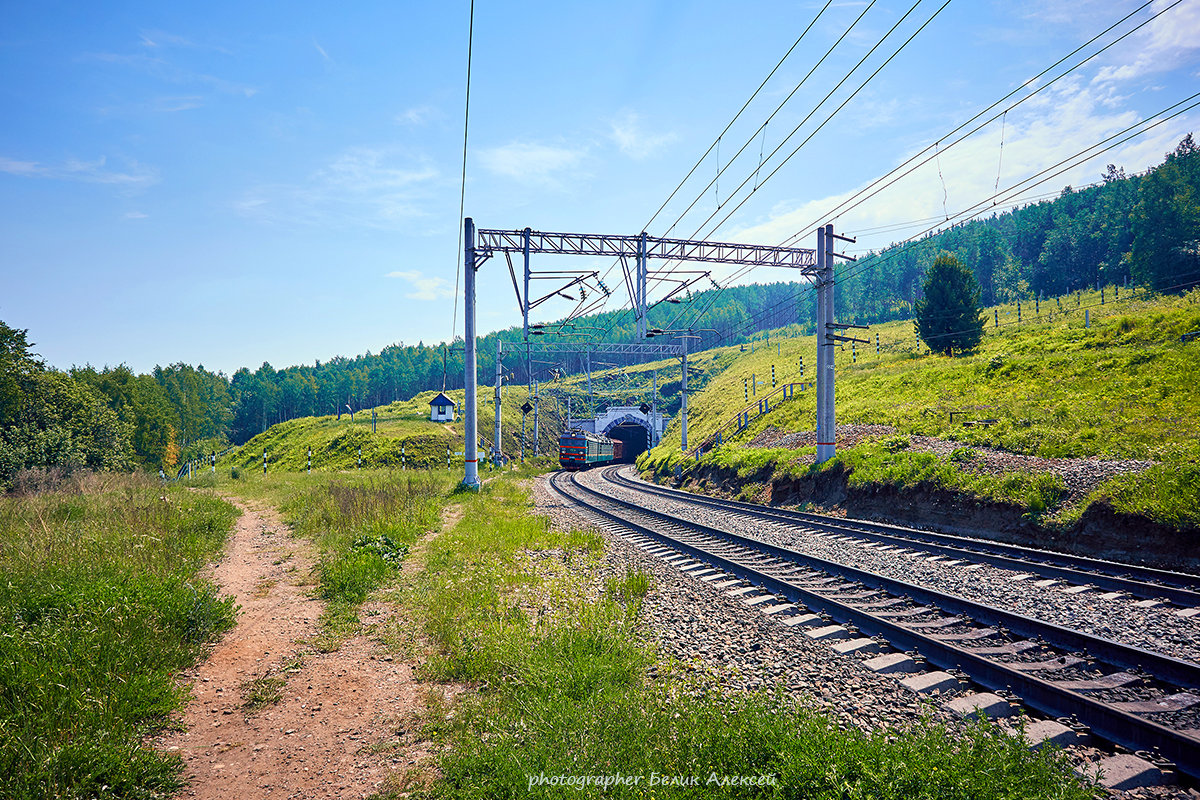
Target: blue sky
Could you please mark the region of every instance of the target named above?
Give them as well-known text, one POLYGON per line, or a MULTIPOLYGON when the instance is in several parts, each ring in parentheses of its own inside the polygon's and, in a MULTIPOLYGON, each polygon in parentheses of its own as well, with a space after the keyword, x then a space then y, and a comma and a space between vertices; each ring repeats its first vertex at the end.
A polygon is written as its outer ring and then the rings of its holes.
MULTIPOLYGON (((458 237, 468 3, 18 3, 4 0, 0 52, 0 320, 29 331, 39 353, 55 366, 128 364, 139 372, 180 360, 227 372, 268 361, 277 367, 450 337, 458 237)), ((820 10, 824 2, 480 3, 476 10, 465 212, 481 227, 636 234, 820 10)), ((910 8, 913 1, 833 2, 672 204, 646 229, 652 234, 777 244, 828 215, 837 204, 1015 88, 1017 101, 1045 83, 1023 83, 1142 3, 1135 2, 951 0, 925 0, 771 160, 758 165, 910 8), (732 191, 746 176, 765 176, 924 22, 933 21, 715 231, 701 224, 723 202, 718 221, 743 198, 732 191), (676 225, 676 219, 722 166, 728 170, 676 225), (802 79, 859 15, 861 20, 806 81, 802 79), (800 85, 763 130, 761 123, 800 85)), ((952 214, 1200 90, 1200 0, 1184 0, 1151 24, 968 138, 873 200, 833 220, 840 231, 863 231, 857 250, 884 245, 924 229, 916 221, 952 214)), ((1109 161, 1135 173, 1159 161, 1200 118, 1190 111, 1020 196, 1026 198, 1096 181, 1109 161)), ((480 331, 515 325, 520 320, 502 258, 480 269, 480 331)), ((535 268, 610 267, 610 263, 542 259, 535 268)), ((567 314, 573 305, 561 299, 539 309, 547 320, 567 314)), ((1117 31, 1124 32, 1173 0, 1156 0, 1117 31)), ((790 276, 759 270, 743 280, 779 280, 790 276)))

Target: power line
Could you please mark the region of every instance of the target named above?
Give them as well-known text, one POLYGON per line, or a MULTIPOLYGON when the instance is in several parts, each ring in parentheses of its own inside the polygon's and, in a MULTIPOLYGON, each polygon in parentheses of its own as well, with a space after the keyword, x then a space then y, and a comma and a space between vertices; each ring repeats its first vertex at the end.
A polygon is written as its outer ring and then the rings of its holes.
MULTIPOLYGON (((793 42, 791 47, 787 49, 787 53, 779 60, 768 74, 766 78, 763 78, 762 83, 758 84, 758 88, 754 90, 747 101, 742 104, 742 108, 738 109, 738 113, 733 115, 733 117, 713 141, 713 144, 708 145, 708 149, 704 151, 702 155, 696 161, 688 171, 688 174, 684 175, 683 180, 680 180, 678 185, 672 189, 670 196, 667 197, 653 214, 643 226, 642 224, 642 230, 646 230, 655 220, 671 201, 675 197, 688 181, 691 177, 706 159, 712 153, 714 149, 719 148, 721 140, 730 130, 747 108, 749 108, 751 103, 758 94, 774 75, 792 53, 799 45, 799 43, 803 41, 805 36, 808 36, 809 32, 826 11, 829 6, 832 5, 833 0, 826 0, 826 5, 822 6, 821 11, 818 11, 816 15, 797 38, 797 40, 793 42)), ((809 72, 784 99, 768 117, 766 122, 763 122, 762 128, 766 128, 767 124, 779 111, 792 97, 806 81, 821 63, 829 54, 833 52, 833 48, 830 48, 826 55, 821 56, 821 60, 818 60, 816 65, 809 72)), ((842 34, 838 41, 840 43, 842 39, 846 37, 862 17, 869 10, 871 5, 875 5, 875 0, 871 0, 871 4, 863 12, 846 31, 845 34, 842 34)), ((703 188, 698 195, 697 199, 704 196, 704 193, 708 192, 709 186, 713 186, 715 180, 720 178, 721 173, 725 173, 725 169, 719 169, 713 181, 709 181, 707 185, 703 188)), ((616 269, 617 264, 615 260, 614 262, 605 272, 601 279, 609 276, 613 269, 616 269)), ((737 158, 738 155, 742 154, 742 150, 738 150, 737 154, 726 164, 726 168, 733 162, 733 158, 737 158)), ((568 315, 568 319, 574 318, 576 313, 580 307, 576 307, 576 311, 568 315)), ((673 222, 670 228, 666 229, 668 234, 674 226, 673 222)), ((678 219, 676 219, 676 223, 678 223, 678 219)), ((836 47, 836 42, 833 46, 836 47)), ((743 149, 746 147, 743 144, 743 149)))
MULTIPOLYGON (((773 177, 859 93, 872 80, 901 52, 949 5, 952 0, 946 1, 914 32, 868 77, 760 182, 755 179, 755 187, 742 200, 708 231, 709 236, 735 213, 764 185, 773 177)), ((892 34, 919 5, 922 0, 918 0, 843 78, 768 156, 768 160, 776 154, 824 104, 892 34)), ((719 206, 692 234, 692 239, 721 211, 719 206)), ((734 191, 734 195, 740 191, 757 173, 746 178, 734 191)), ((751 271, 752 267, 734 273, 739 277, 751 271)), ((696 321, 711 307, 711 303, 695 317, 696 321)))
MULTIPOLYGON (((877 180, 860 192, 840 204, 821 218, 826 218, 851 210, 908 175, 920 167, 928 163, 938 154, 939 148, 934 145, 934 156, 929 156, 900 175, 890 180, 887 179, 894 175, 906 166, 929 152, 931 148, 927 146, 924 150, 877 180), (845 205, 861 197, 852 206, 845 205), (870 190, 866 197, 861 196, 870 190)), ((1035 81, 1127 20, 1132 16, 1148 6, 1151 2, 1146 2, 1059 60, 1006 95, 945 135, 952 136, 1015 94, 1026 86, 1035 81)), ((1176 0, 1172 4, 1164 8, 1091 55, 1083 59, 1026 97, 1018 101, 1004 110, 1004 114, 1028 100, 1040 92, 1096 57, 1179 4, 1183 0, 1176 0)), ((816 223, 812 223, 786 239, 780 245, 786 246, 795 241, 807 233, 811 233, 816 223)), ((969 136, 977 132, 985 126, 1001 116, 997 114, 953 142, 943 150, 959 143, 969 136)), ((754 267, 748 267, 736 272, 727 281, 727 285, 752 271, 754 267)), ((712 303, 698 314, 692 324, 710 308, 712 303)), ((728 215, 718 224, 722 224, 728 219, 728 215)), ((676 325, 676 321, 671 322, 672 326, 676 325)), ((917 237, 910 237, 909 241, 917 237)))
MULTIPOLYGON (((462 260, 464 256, 462 239, 463 233, 463 223, 465 207, 465 188, 467 165, 467 153, 470 101, 470 88, 473 42, 473 30, 474 0, 471 0, 469 18, 467 63, 464 114, 464 123, 462 169, 461 181, 458 237, 456 261, 456 275, 451 332, 449 341, 453 342, 456 325, 457 303, 459 292, 459 284, 462 267, 462 260)), ((446 379, 443 375, 443 384, 446 379)))
MULTIPOLYGON (((830 210, 821 219, 839 216, 855 208, 931 161, 942 152, 951 148, 1056 83, 1176 6, 1184 0, 1177 0, 1095 52, 1070 67, 1026 96, 986 120, 944 147, 938 147, 942 142, 958 133, 1019 92, 1037 81, 1076 54, 1083 50, 1151 4, 1152 0, 1147 1, 1132 11, 996 101, 941 137, 935 145, 927 147, 830 210), (929 153, 932 148, 935 154, 914 163, 929 153), (913 165, 901 174, 896 174, 913 165)), ((813 221, 785 240, 785 244, 810 234, 819 223, 813 221)))
MULTIPOLYGON (((863 89, 872 80, 901 52, 953 1, 946 0, 943 4, 832 112, 789 154, 739 203, 708 231, 709 236, 723 224, 747 202, 753 194, 773 177, 863 89)), ((866 60, 899 26, 917 7, 923 0, 918 0, 906 13, 855 66, 792 132, 767 156, 768 160, 774 156, 808 120, 850 77, 866 60)), ((719 207, 692 233, 693 237, 720 212, 719 207)), ((733 192, 739 192, 750 180, 749 175, 733 192)))
MULTIPOLYGON (((842 78, 808 113, 803 119, 773 150, 765 159, 769 161, 851 77, 899 27, 917 8, 923 0, 917 0, 908 10, 842 78)), ((819 125, 815 131, 760 183, 756 180, 755 189, 732 210, 730 214, 737 210, 789 160, 847 104, 868 83, 935 18, 953 0, 945 0, 942 6, 913 34, 869 77, 819 125)), ((805 77, 805 81, 834 50, 863 18, 874 4, 873 0, 821 58, 805 77)), ((750 136, 726 166, 728 168, 783 106, 782 102, 761 127, 750 136)), ((673 229, 703 196, 716 179, 705 186, 689 206, 676 219, 667 232, 673 229)), ((762 160, 759 165, 734 191, 731 196, 738 193, 752 178, 756 177, 761 168, 762 160)), ((689 238, 694 238, 701 228, 724 207, 722 203, 696 230, 689 238)), ((656 279, 656 283, 662 282, 666 276, 656 279)), ((673 320, 668 326, 673 328, 675 324, 673 320)), ((795 93, 794 89, 785 102, 795 93)), ((674 318, 678 320, 682 312, 674 318)))
MULTIPOLYGON (((801 80, 767 118, 763 123, 746 141, 732 158, 727 163, 725 168, 721 169, 713 179, 703 188, 700 191, 689 205, 664 232, 664 235, 669 234, 675 227, 705 195, 709 187, 713 186, 715 182, 733 163, 761 132, 765 131, 765 128, 769 123, 783 108, 821 65, 833 52, 852 31, 865 16, 874 4, 876 0, 872 0, 859 15, 824 54, 801 80)), ((809 118, 821 104, 818 104, 805 120, 809 118)), ((917 0, 918 5, 922 0, 917 0)), ((769 160, 770 155, 766 156, 769 160)))
MULTIPOLYGON (((1200 102, 1191 102, 1200 98, 1200 91, 1156 113, 1155 117, 1175 109, 1173 113, 1161 119, 1142 120, 1098 142, 1002 191, 952 215, 951 219, 965 221, 991 210, 991 206, 973 211, 971 210, 1003 195, 1020 194, 1018 187, 1040 178, 1026 188, 1032 188, 1046 182, 1095 157, 1153 129, 1199 106, 1200 102), (1059 167, 1063 167, 1050 175, 1045 174, 1059 167), (1107 143, 1107 145, 1096 152, 1090 152, 1107 143), (1190 101, 1192 105, 1179 108, 1190 101)), ((902 247, 936 230, 944 223, 939 222, 895 246, 889 254, 860 262, 858 266, 836 280, 841 284, 867 269, 874 269, 900 256, 902 247)), ((804 293, 811 292, 812 288, 807 288, 762 312, 772 311, 780 307, 783 303, 801 300, 804 293)), ((753 319, 735 329, 735 333, 742 331, 758 320, 753 319)), ((694 326, 713 303, 708 306, 691 322, 694 326)))

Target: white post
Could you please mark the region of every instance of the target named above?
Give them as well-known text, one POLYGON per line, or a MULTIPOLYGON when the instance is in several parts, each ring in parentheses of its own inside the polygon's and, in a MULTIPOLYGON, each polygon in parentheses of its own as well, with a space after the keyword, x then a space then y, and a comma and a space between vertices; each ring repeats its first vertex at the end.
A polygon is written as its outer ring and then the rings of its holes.
POLYGON ((682 365, 681 390, 681 450, 686 453, 687 447, 688 408, 687 404, 688 392, 687 388, 688 368, 687 360, 688 346, 688 335, 686 334, 680 338, 683 344, 682 365))
POLYGON ((476 491, 480 486, 478 475, 477 395, 476 338, 475 302, 476 298, 475 226, 471 218, 465 218, 464 223, 464 238, 465 242, 464 265, 464 386, 465 393, 464 472, 463 487, 476 491))
POLYGON ((539 417, 540 395, 538 387, 538 382, 534 378, 533 385, 533 404, 534 408, 533 413, 534 417, 533 432, 534 439, 532 448, 534 457, 538 456, 540 451, 539 430, 539 417))
POLYGON ((652 371, 652 389, 651 412, 651 425, 652 435, 651 439, 653 447, 658 445, 660 433, 657 422, 657 370, 652 371))
POLYGON ((502 466, 503 462, 501 451, 501 414, 502 394, 501 390, 503 377, 502 368, 502 342, 497 336, 496 372, 495 395, 494 399, 495 405, 493 454, 493 464, 497 467, 502 466))

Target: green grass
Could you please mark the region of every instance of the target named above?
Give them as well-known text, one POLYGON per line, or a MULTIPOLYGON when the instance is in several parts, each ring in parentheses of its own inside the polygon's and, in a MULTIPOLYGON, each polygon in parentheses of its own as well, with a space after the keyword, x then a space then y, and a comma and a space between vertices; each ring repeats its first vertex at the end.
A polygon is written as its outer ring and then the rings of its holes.
POLYGON ((591 533, 550 531, 544 519, 531 515, 528 495, 504 478, 475 495, 462 497, 463 519, 429 544, 424 569, 405 590, 406 604, 423 626, 434 650, 423 671, 432 680, 472 682, 479 691, 462 696, 452 713, 432 716, 425 732, 441 741, 440 778, 426 791, 433 797, 478 798, 581 796, 579 785, 529 787, 532 776, 642 776, 640 784, 607 789, 615 797, 739 797, 880 798, 1084 798, 1093 794, 1074 780, 1067 765, 1051 751, 1036 753, 988 724, 958 732, 930 723, 909 731, 884 731, 873 735, 842 731, 835 723, 771 692, 726 698, 670 678, 650 681, 646 673, 656 654, 643 640, 637 609, 653 585, 649 575, 632 570, 602 580, 599 555, 603 543, 591 533), (769 776, 776 784, 750 789, 709 783, 712 776, 769 776), (652 785, 655 776, 683 776, 700 782, 688 787, 652 785))
POLYGON ((441 471, 405 471, 377 471, 341 476, 300 476, 282 495, 281 508, 298 533, 312 538, 319 550, 318 592, 326 602, 324 617, 328 631, 336 637, 357 628, 357 610, 370 594, 393 577, 418 536, 437 527, 444 500, 461 478, 441 471))
POLYGON ((196 662, 205 644, 234 623, 232 601, 218 598, 215 588, 196 577, 197 570, 219 550, 236 516, 235 508, 216 498, 127 477, 82 478, 70 488, 29 497, 0 496, 0 670, 0 796, 15 798, 70 797, 147 797, 179 786, 180 759, 143 746, 143 737, 163 726, 187 694, 176 686, 175 674, 196 662))
MULTIPOLYGON (((1091 499, 1109 498, 1115 506, 1176 527, 1194 524, 1200 513, 1200 498, 1185 478, 1200 457, 1200 416, 1194 412, 1200 402, 1200 344, 1179 342, 1180 334, 1200 328, 1200 289, 1182 296, 1135 300, 1126 293, 1114 303, 1110 286, 1105 305, 1091 308, 1091 327, 1086 329, 1074 296, 1063 300, 1064 315, 1053 300, 1041 303, 1042 317, 1034 318, 1030 303, 1023 304, 1023 323, 1015 326, 1015 305, 997 308, 1002 327, 988 326, 980 351, 965 357, 920 354, 912 340, 912 323, 898 322, 872 326, 869 336, 879 333, 883 352, 876 355, 874 345, 860 349, 855 364, 848 349, 836 351, 838 424, 878 424, 893 426, 900 434, 938 436, 959 441, 965 447, 985 446, 1048 458, 1079 457, 1152 459, 1165 462, 1164 472, 1149 475, 1152 485, 1145 488, 1126 478, 1118 478, 1091 499), (962 420, 995 419, 995 425, 965 427, 962 420)), ((813 378, 816 345, 812 337, 778 340, 778 346, 744 354, 689 401, 689 445, 693 447, 744 406, 743 379, 768 374, 775 362, 780 382, 799 380, 800 358, 806 365, 804 380, 813 378)), ((1034 515, 1056 492, 1048 478, 996 482, 975 480, 960 470, 939 471, 912 455, 883 460, 872 450, 852 454, 846 458, 860 469, 859 480, 874 476, 893 485, 908 485, 922 475, 967 495, 1024 502, 1034 515)), ((815 392, 804 390, 751 423, 741 435, 724 435, 734 454, 722 457, 740 471, 754 472, 769 462, 786 471, 794 454, 735 452, 769 425, 791 431, 812 431, 815 426, 815 392)), ((680 461, 679 425, 675 420, 660 445, 639 463, 646 469, 668 475, 680 461)), ((1099 292, 1083 293, 1082 304, 1099 303, 1099 292)))
MULTIPOLYGON (((463 445, 464 422, 461 415, 452 423, 436 423, 429 420, 429 402, 436 392, 424 392, 407 401, 399 401, 376 409, 376 430, 372 433, 371 408, 357 412, 352 420, 349 414, 300 418, 273 425, 220 460, 217 468, 227 475, 235 468, 243 478, 262 473, 264 450, 267 455, 268 472, 305 472, 310 448, 314 472, 357 470, 360 449, 363 469, 392 468, 445 469, 449 448, 452 464, 461 469, 463 445)), ((520 456, 521 407, 528 397, 523 386, 505 387, 502 405, 502 443, 505 454, 520 456)), ((477 410, 480 432, 489 443, 494 433, 494 408, 491 403, 492 392, 480 390, 477 410)), ((546 400, 542 406, 540 433, 542 453, 553 449, 556 438, 554 404, 546 400)), ((462 389, 445 392, 461 408, 464 399, 462 389)), ((532 415, 527 422, 528 439, 532 447, 532 415)))
POLYGON ((1120 513, 1151 517, 1180 529, 1200 527, 1200 466, 1194 464, 1156 465, 1136 475, 1122 476, 1109 482, 1094 493, 1091 499, 1095 502, 1104 502, 1120 513))
POLYGON ((277 676, 263 676, 249 680, 242 684, 241 688, 243 700, 243 708, 252 712, 278 703, 282 698, 286 682, 284 678, 277 676))

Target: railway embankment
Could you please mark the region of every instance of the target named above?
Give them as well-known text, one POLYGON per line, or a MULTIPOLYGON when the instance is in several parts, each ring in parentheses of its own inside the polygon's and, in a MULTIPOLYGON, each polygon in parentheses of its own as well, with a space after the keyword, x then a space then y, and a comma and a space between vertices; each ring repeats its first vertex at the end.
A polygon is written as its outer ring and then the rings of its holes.
POLYGON ((885 426, 851 425, 839 431, 839 456, 825 465, 814 464, 813 434, 766 430, 745 447, 735 446, 706 455, 699 461, 643 461, 644 474, 685 489, 767 504, 872 520, 1172 570, 1200 571, 1200 529, 1188 509, 1199 503, 1196 485, 1200 470, 1188 465, 1164 465, 1133 459, 1042 458, 987 448, 970 448, 944 438, 898 435, 885 426))

